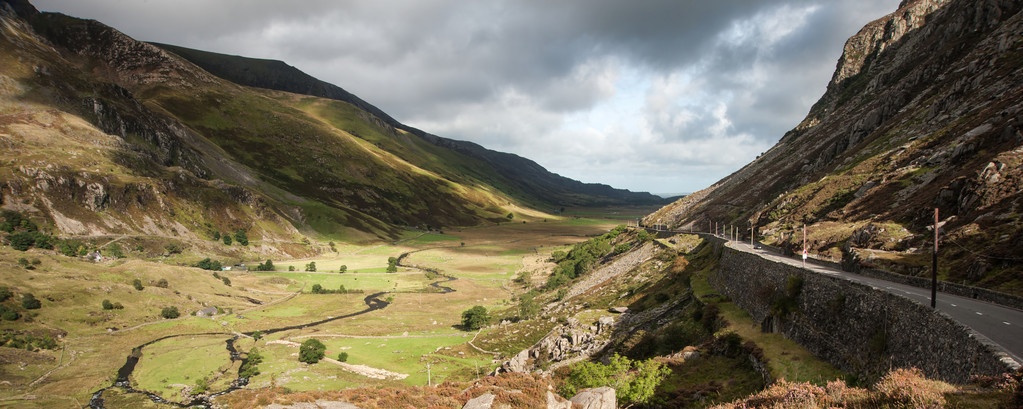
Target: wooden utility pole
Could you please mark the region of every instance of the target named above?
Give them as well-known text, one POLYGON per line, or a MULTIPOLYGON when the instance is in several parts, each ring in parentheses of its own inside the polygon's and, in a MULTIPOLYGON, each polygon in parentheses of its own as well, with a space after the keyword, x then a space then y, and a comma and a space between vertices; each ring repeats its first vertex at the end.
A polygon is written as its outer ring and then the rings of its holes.
POLYGON ((754 243, 755 226, 753 225, 751 225, 751 237, 750 235, 751 241, 751 248, 755 248, 754 243))
POLYGON ((431 368, 429 360, 427 363, 428 377, 428 386, 432 386, 431 372, 431 368))
POLYGON ((938 255, 938 238, 939 230, 938 226, 939 220, 939 208, 934 208, 934 223, 933 227, 934 233, 934 243, 932 259, 932 277, 931 300, 931 307, 936 308, 937 269, 938 255))
POLYGON ((806 224, 804 224, 803 229, 803 252, 802 254, 803 266, 805 269, 805 262, 808 257, 808 253, 806 241, 806 224))

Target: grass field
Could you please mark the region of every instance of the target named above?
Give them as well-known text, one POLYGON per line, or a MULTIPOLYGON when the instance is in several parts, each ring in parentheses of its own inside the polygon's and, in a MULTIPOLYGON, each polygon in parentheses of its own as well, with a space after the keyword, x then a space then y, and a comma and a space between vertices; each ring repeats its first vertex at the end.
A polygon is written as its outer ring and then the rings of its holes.
MULTIPOLYGON (((295 390, 332 389, 354 386, 427 384, 426 363, 430 361, 432 381, 468 380, 493 369, 492 358, 465 345, 475 334, 460 328, 461 312, 476 304, 492 310, 510 307, 512 294, 501 287, 524 267, 524 260, 586 239, 616 226, 618 221, 569 218, 544 222, 513 223, 424 234, 409 232, 400 243, 365 244, 335 243, 336 252, 321 244, 325 252, 311 259, 273 261, 278 272, 222 271, 216 274, 230 279, 229 285, 209 271, 166 263, 131 259, 92 263, 33 249, 25 253, 0 248, 0 279, 15 295, 3 304, 16 307, 21 295, 31 292, 43 302, 41 309, 21 312, 32 320, 0 321, 0 330, 63 335, 57 349, 32 352, 2 348, 0 371, 12 387, 0 390, 0 398, 21 407, 82 406, 94 391, 111 385, 132 348, 162 337, 171 336, 146 347, 132 377, 132 385, 181 402, 181 391, 195 387, 200 378, 208 378, 212 390, 223 389, 236 376, 238 363, 231 363, 224 343, 232 334, 297 325, 366 311, 365 296, 379 291, 390 304, 387 308, 303 328, 269 334, 259 341, 243 337, 235 344, 241 352, 256 347, 266 357, 251 387, 274 384, 295 390), (300 341, 311 336, 324 340, 332 357, 342 350, 350 352, 349 362, 409 375, 405 380, 377 380, 348 372, 332 364, 305 365, 296 360, 297 346, 268 343, 272 341, 300 341), (420 269, 400 268, 398 273, 384 273, 388 258, 411 252, 405 263, 435 269, 458 279, 443 283, 455 293, 420 292, 432 283, 420 269), (307 294, 315 283, 330 291, 341 286, 365 292, 353 294, 307 294), (212 318, 191 317, 193 312, 214 305, 226 313, 212 318), (162 307, 177 306, 182 318, 167 320, 159 316, 162 307), (19 258, 40 259, 34 270, 26 270, 17 263, 19 258), (124 309, 102 310, 103 299, 121 303, 124 309), (316 262, 317 272, 302 271, 309 262, 316 262), (136 278, 144 285, 142 291, 134 288, 136 278), (26 392, 38 398, 24 401, 26 392), (345 264, 349 272, 336 273, 345 264), (223 335, 173 335, 215 333, 223 335), (166 279, 166 288, 156 285, 166 279)), ((148 400, 112 389, 104 395, 108 407, 153 407, 148 400)), ((266 260, 245 260, 250 267, 266 260)))

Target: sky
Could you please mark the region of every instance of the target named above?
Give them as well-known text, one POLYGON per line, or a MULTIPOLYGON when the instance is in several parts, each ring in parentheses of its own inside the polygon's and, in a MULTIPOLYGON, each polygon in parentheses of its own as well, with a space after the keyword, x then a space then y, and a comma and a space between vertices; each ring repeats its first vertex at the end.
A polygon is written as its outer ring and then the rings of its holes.
POLYGON ((282 60, 313 76, 346 89, 406 124, 446 138, 472 141, 491 149, 513 153, 533 160, 553 172, 585 182, 662 194, 693 193, 737 170, 774 145, 785 132, 795 127, 824 92, 846 40, 869 22, 896 10, 900 0, 461 0, 215 0, 33 0, 38 9, 98 20, 140 40, 161 42, 227 54, 282 60))

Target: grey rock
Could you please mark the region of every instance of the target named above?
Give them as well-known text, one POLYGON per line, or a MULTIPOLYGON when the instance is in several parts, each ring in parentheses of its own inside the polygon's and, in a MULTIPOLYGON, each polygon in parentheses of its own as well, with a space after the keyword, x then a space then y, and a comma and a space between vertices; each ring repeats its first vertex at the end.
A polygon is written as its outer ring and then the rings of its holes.
POLYGON ((572 402, 564 399, 550 391, 547 391, 546 398, 546 409, 572 409, 572 402))
POLYGON ((489 409, 492 407, 494 400, 496 396, 490 393, 486 393, 470 400, 461 408, 464 409, 489 409))
POLYGON ((583 409, 617 409, 616 392, 613 388, 607 387, 599 387, 601 388, 584 389, 570 399, 571 403, 576 403, 581 405, 583 409))

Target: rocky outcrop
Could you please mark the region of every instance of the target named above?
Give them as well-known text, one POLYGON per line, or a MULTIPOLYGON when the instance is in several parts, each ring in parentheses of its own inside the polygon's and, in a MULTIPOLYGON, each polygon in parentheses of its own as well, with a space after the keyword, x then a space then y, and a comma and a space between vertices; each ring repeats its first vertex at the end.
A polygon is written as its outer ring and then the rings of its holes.
POLYGON ((591 325, 581 323, 575 318, 568 318, 564 324, 555 328, 546 336, 533 346, 525 350, 521 351, 495 371, 495 373, 510 372, 529 372, 535 369, 538 362, 556 363, 587 358, 600 351, 608 345, 610 337, 615 327, 615 319, 606 315, 591 325))
POLYGON ((491 393, 486 393, 481 395, 466 402, 462 409, 490 409, 492 406, 496 396, 491 393))
POLYGON ((1014 247, 1023 235, 1017 209, 1023 206, 1023 131, 1023 37, 1023 0, 907 0, 893 13, 868 24, 847 42, 826 92, 799 125, 784 135, 774 147, 732 175, 645 218, 643 222, 670 221, 671 226, 709 231, 708 219, 725 225, 756 226, 782 249, 791 246, 794 227, 807 223, 811 232, 827 230, 840 232, 812 242, 811 251, 837 253, 848 240, 855 246, 899 251, 926 247, 934 206, 947 219, 942 233, 970 239, 956 242, 967 250, 948 252, 942 264, 951 265, 955 281, 968 280, 969 266, 1001 260, 995 270, 1011 272, 1004 278, 977 281, 990 285, 1012 281, 1020 272, 1014 247), (874 241, 871 232, 859 229, 868 223, 902 225, 910 236, 894 246, 874 241))

